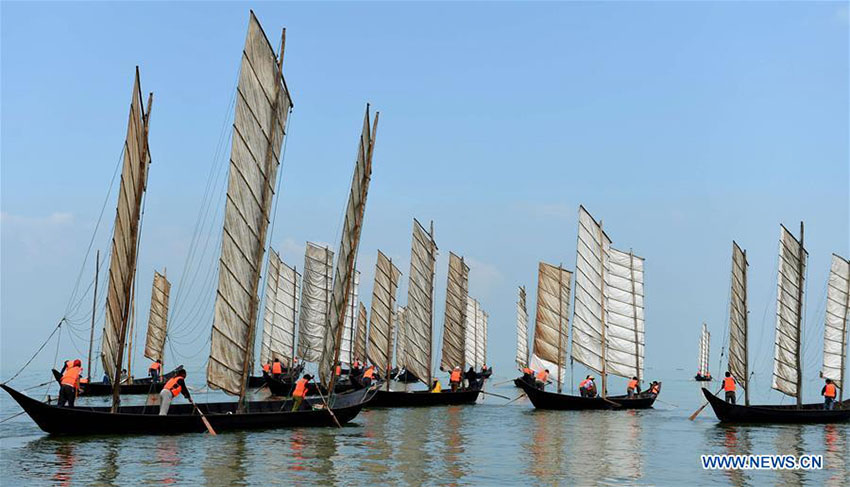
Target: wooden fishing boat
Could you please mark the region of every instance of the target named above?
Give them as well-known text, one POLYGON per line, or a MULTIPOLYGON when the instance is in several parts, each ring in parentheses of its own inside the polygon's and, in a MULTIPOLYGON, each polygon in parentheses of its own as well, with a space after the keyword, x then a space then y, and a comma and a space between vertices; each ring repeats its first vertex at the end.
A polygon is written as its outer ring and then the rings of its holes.
MULTIPOLYGON (((173 377, 178 371, 184 369, 181 365, 164 375, 159 382, 153 382, 151 378, 134 379, 132 383, 125 383, 120 385, 119 394, 125 395, 158 394, 167 380, 173 377)), ((113 389, 112 384, 101 382, 89 382, 81 384, 81 389, 78 395, 82 397, 108 396, 112 394, 113 389)), ((54 369, 52 372, 58 383, 61 381, 61 374, 54 369)))
POLYGON ((805 404, 800 406, 794 405, 737 405, 729 403, 711 393, 708 389, 702 388, 703 393, 718 418, 721 422, 738 423, 768 423, 772 424, 787 423, 833 423, 850 421, 850 399, 840 402, 835 402, 833 410, 825 410, 823 403, 805 404))
MULTIPOLYGON (((265 384, 269 389, 272 395, 281 397, 290 396, 295 388, 295 380, 277 380, 270 377, 266 380, 265 384)), ((337 381, 334 385, 334 393, 343 393, 352 391, 359 388, 348 381, 342 382, 337 381)), ((307 393, 310 395, 322 394, 327 395, 327 389, 321 384, 314 382, 309 382, 307 386, 307 393)))
POLYGON ((407 370, 400 370, 397 367, 392 370, 391 376, 393 380, 402 383, 416 383, 421 381, 421 379, 409 371, 407 370))
POLYGON ((695 381, 711 381, 712 379, 709 369, 710 351, 710 334, 705 323, 703 323, 699 344, 698 371, 695 377, 695 381))
POLYGON ((480 389, 466 390, 461 390, 454 392, 447 390, 437 393, 433 393, 429 391, 389 391, 379 388, 367 406, 370 408, 375 407, 414 407, 441 406, 471 404, 475 403, 481 391, 480 389))
POLYGON ((539 389, 523 380, 519 380, 518 384, 523 390, 536 409, 551 410, 614 410, 637 409, 647 409, 652 407, 658 395, 646 392, 636 395, 633 399, 626 396, 608 396, 604 398, 599 396, 591 398, 544 391, 539 389))
MULTIPOLYGON (((158 416, 159 406, 123 406, 113 413, 110 407, 60 407, 35 400, 8 386, 2 386, 43 431, 55 435, 107 435, 150 434, 154 435, 199 432, 207 430, 192 404, 175 404, 170 407, 168 415, 158 416)), ((329 398, 332 415, 324 406, 321 397, 308 397, 305 401, 310 407, 292 413, 292 400, 248 402, 243 411, 238 411, 238 402, 224 402, 197 404, 215 431, 317 426, 328 427, 351 422, 375 392, 365 389, 344 394, 338 394, 329 398)))

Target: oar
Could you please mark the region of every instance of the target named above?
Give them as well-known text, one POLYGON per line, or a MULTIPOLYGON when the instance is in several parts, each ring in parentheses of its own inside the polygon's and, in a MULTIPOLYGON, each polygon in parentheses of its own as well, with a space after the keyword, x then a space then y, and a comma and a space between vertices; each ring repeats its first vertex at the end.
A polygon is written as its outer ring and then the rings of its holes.
POLYGON ((510 399, 509 397, 498 394, 487 392, 482 390, 478 391, 483 394, 490 395, 505 399, 510 399))
POLYGON ((604 401, 609 403, 615 406, 616 407, 622 407, 622 404, 615 402, 605 397, 601 397, 604 401))
POLYGON ((210 434, 214 436, 217 435, 217 434, 203 413, 194 402, 195 401, 190 401, 194 408, 199 414, 200 416, 202 421, 210 434))
MULTIPOLYGON (((703 405, 692 414, 688 419, 692 421, 698 416, 709 403, 707 400, 703 405)), ((722 388, 722 385, 721 388, 714 394, 715 396, 719 393, 722 388)))
POLYGON ((327 410, 330 414, 336 424, 339 428, 343 428, 342 427, 329 405, 329 404, 325 399, 320 389, 320 384, 316 383, 316 389, 321 399, 327 410))
POLYGON ((679 406, 675 404, 667 402, 663 400, 656 398, 655 400, 664 404, 671 406, 675 408, 678 408, 679 406))
POLYGON ((508 402, 503 404, 504 405, 502 406, 507 405, 527 395, 524 392, 519 395, 519 396, 508 402))
POLYGON ((493 387, 499 386, 500 385, 505 384, 509 382, 513 382, 514 379, 510 379, 508 380, 493 384, 493 387))

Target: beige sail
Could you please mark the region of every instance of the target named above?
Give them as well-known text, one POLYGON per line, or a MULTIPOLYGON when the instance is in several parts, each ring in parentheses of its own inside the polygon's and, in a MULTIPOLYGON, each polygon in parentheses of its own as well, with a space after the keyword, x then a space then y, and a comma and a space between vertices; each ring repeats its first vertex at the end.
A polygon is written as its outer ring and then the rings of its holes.
POLYGON ((329 307, 331 291, 333 286, 332 275, 334 253, 330 249, 308 242, 306 246, 299 319, 298 344, 298 357, 302 360, 310 362, 319 362, 321 355, 326 333, 326 319, 329 307))
POLYGON ((566 363, 566 357, 568 346, 569 316, 572 273, 562 267, 540 262, 538 269, 537 303, 533 347, 533 353, 540 368, 547 368, 552 376, 559 384, 563 383, 561 374, 566 363))
POLYGON ((517 335, 516 358, 516 365, 518 369, 522 369, 528 365, 529 361, 528 353, 529 349, 528 344, 528 317, 526 305, 526 295, 525 288, 520 286, 518 291, 517 312, 517 335))
POLYGON ((357 319, 358 317, 356 312, 359 300, 359 292, 360 272, 355 270, 354 277, 354 283, 351 289, 348 303, 346 307, 342 337, 340 348, 340 355, 339 359, 342 364, 347 365, 353 363, 354 357, 354 348, 355 336, 357 328, 357 319))
POLYGON ((467 307, 469 268, 462 258, 450 252, 449 258, 443 337, 441 363, 441 367, 446 370, 450 370, 457 366, 463 367, 464 363, 465 335, 465 316, 467 307))
POLYGON ((464 364, 459 365, 464 369, 470 366, 474 367, 478 362, 477 333, 479 320, 479 315, 482 311, 479 301, 468 295, 467 302, 467 308, 465 316, 465 320, 464 333, 465 337, 464 342, 464 364))
POLYGON ((729 342, 728 370, 736 381, 744 390, 748 389, 748 338, 747 281, 747 266, 746 254, 733 240, 732 247, 732 262, 729 319, 729 327, 730 331, 729 342))
POLYGON ((136 271, 139 222, 143 194, 145 190, 150 159, 148 147, 148 130, 150 103, 149 97, 148 114, 145 113, 141 94, 139 72, 137 67, 132 92, 127 132, 123 152, 123 164, 113 233, 104 329, 101 348, 104 371, 113 381, 116 377, 116 373, 124 353, 123 346, 126 337, 132 287, 136 271))
POLYGON ((437 247, 431 234, 421 226, 419 222, 414 219, 408 293, 408 297, 404 323, 405 329, 404 361, 400 364, 409 371, 426 383, 430 382, 431 372, 434 274, 437 247))
POLYGON ((331 304, 326 323, 327 333, 319 366, 319 371, 322 381, 329 384, 331 380, 334 363, 340 360, 340 352, 346 309, 351 298, 351 289, 354 284, 355 267, 372 169, 372 161, 378 118, 377 112, 370 128, 369 106, 367 105, 358 147, 357 158, 344 220, 343 229, 334 276, 333 289, 331 296, 331 304))
POLYGON ((822 377, 832 379, 838 388, 842 390, 847 352, 848 317, 850 317, 850 261, 833 253, 828 281, 824 339, 824 346, 823 367, 821 373, 822 377))
POLYGON ((629 252, 624 252, 611 247, 608 255, 609 259, 605 275, 606 335, 606 349, 607 373, 623 377, 643 379, 644 373, 644 304, 643 271, 644 259, 629 252))
POLYGON ((790 396, 797 397, 801 392, 798 388, 800 355, 799 344, 802 303, 801 299, 804 282, 807 253, 800 243, 785 227, 781 226, 779 249, 776 326, 776 335, 774 351, 774 367, 772 388, 790 396))
POLYGON ((292 103, 282 75, 280 61, 252 11, 242 58, 236 97, 227 194, 219 269, 219 277, 211 339, 211 348, 207 371, 207 383, 212 388, 243 396, 248 375, 251 369, 256 324, 259 305, 257 296, 271 206, 276 185, 280 155, 287 119, 292 103))
POLYGON ((368 340, 369 344, 366 355, 369 361, 380 371, 385 371, 392 367, 392 352, 394 340, 394 329, 399 328, 394 326, 394 310, 398 283, 401 273, 388 257, 379 250, 376 265, 371 306, 368 340))
POLYGON ((363 362, 366 356, 367 333, 368 319, 368 314, 367 309, 361 301, 358 305, 358 316, 353 355, 355 361, 363 362))
POLYGON ((710 357, 709 353, 710 341, 710 334, 705 323, 703 323, 699 344, 698 370, 697 373, 704 378, 710 375, 709 363, 710 357))
POLYGON ((489 315, 482 308, 476 317, 476 329, 475 333, 476 355, 476 360, 475 365, 476 369, 480 368, 486 365, 487 347, 487 328, 489 315))
POLYGON ((164 349, 167 332, 167 321, 170 291, 171 284, 165 276, 155 271, 153 281, 149 319, 146 342, 144 352, 144 356, 155 361, 164 359, 164 349))
POLYGON ((265 307, 263 318, 263 331, 260 363, 269 363, 276 358, 287 364, 292 362, 294 355, 294 344, 295 318, 299 303, 297 291, 300 280, 300 274, 293 268, 281 261, 278 253, 271 249, 269 253, 268 271, 266 276, 265 307))
POLYGON ((394 314, 394 325, 393 327, 395 347, 395 364, 403 368, 402 364, 406 363, 406 355, 405 351, 406 341, 406 335, 405 331, 406 327, 406 307, 402 306, 399 306, 394 314))

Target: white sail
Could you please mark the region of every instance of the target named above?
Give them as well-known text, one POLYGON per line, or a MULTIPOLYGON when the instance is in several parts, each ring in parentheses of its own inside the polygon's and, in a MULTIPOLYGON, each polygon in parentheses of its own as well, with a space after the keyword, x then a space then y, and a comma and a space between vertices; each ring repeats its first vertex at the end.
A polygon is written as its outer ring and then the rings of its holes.
POLYGON ((392 365, 392 352, 394 341, 394 320, 394 312, 398 282, 401 274, 399 270, 386 255, 379 251, 378 252, 371 304, 370 322, 368 339, 367 358, 381 372, 388 370, 392 365))
POLYGON ((774 368, 772 388, 791 396, 797 397, 802 391, 798 391, 798 375, 800 371, 798 365, 802 357, 799 356, 799 343, 802 306, 801 300, 804 283, 806 260, 806 252, 800 242, 782 225, 780 239, 777 296, 776 335, 774 353, 774 368))
POLYGON ((353 354, 354 360, 362 362, 366 356, 367 337, 368 315, 367 309, 361 300, 358 305, 358 315, 353 354))
POLYGON ((310 362, 318 362, 321 357, 326 331, 326 318, 328 311, 332 286, 332 270, 334 255, 330 249, 308 242, 305 253, 305 260, 301 293, 301 304, 299 318, 298 343, 298 356, 302 360, 310 362))
POLYGON ((732 247, 732 262, 729 318, 729 327, 730 331, 729 344, 728 370, 742 388, 747 389, 748 385, 748 340, 747 279, 747 266, 746 254, 733 240, 732 247))
POLYGON ((475 367, 479 368, 486 365, 487 347, 487 328, 489 315, 482 308, 476 316, 476 360, 475 367))
POLYGON ((145 114, 140 87, 139 71, 137 67, 131 99, 129 119, 123 153, 123 164, 113 233, 105 321, 101 348, 104 371, 112 379, 116 379, 116 370, 124 352, 122 345, 127 334, 127 324, 131 302, 131 289, 135 278, 140 214, 142 203, 142 197, 145 190, 150 159, 148 147, 148 131, 149 113, 145 114))
POLYGON ((151 296, 151 303, 144 356, 155 361, 164 359, 164 349, 167 332, 167 318, 168 314, 170 290, 171 284, 165 276, 155 271, 151 296))
POLYGON ((526 305, 526 295, 525 288, 520 286, 518 291, 517 312, 517 335, 516 362, 517 368, 521 369, 527 366, 529 362, 528 349, 528 317, 526 305))
POLYGON ((266 279, 264 321, 260 363, 268 363, 277 358, 285 363, 291 363, 294 356, 294 344, 295 318, 298 307, 298 296, 297 291, 300 280, 300 276, 295 269, 282 262, 278 253, 272 249, 269 253, 269 261, 266 279))
POLYGON ((477 336, 476 334, 479 321, 478 315, 482 312, 479 302, 475 299, 469 296, 467 300, 467 308, 465 316, 465 321, 464 332, 465 336, 464 341, 464 361, 465 365, 459 365, 464 369, 470 366, 475 366, 478 362, 477 336))
MULTIPOLYGON (((356 260, 364 218, 367 198, 372 169, 372 162, 378 119, 378 114, 371 120, 368 104, 365 113, 345 215, 341 239, 337 256, 330 307, 326 322, 327 332, 319 365, 319 373, 323 382, 330 385, 334 363, 340 361, 340 350, 346 313, 351 297, 352 287, 356 287, 355 278, 356 260)), ((352 307, 352 323, 355 316, 352 307)))
POLYGON ((406 335, 405 331, 406 325, 406 307, 399 306, 393 316, 394 323, 393 330, 394 334, 395 352, 395 363, 401 368, 406 361, 405 345, 406 347, 406 335))
POLYGON ((838 389, 843 389, 844 370, 846 361, 847 349, 848 315, 850 317, 850 261, 834 254, 832 256, 828 283, 824 337, 824 348, 823 367, 821 373, 822 377, 832 379, 838 389))
POLYGON ((408 297, 404 323, 405 329, 404 362, 400 364, 423 381, 429 384, 431 375, 433 304, 434 271, 437 247, 431 234, 421 226, 419 222, 414 219, 409 280, 408 297))
POLYGON ((552 377, 560 383, 560 370, 565 367, 568 344, 567 340, 569 331, 569 309, 572 273, 562 267, 540 262, 538 268, 537 304, 535 319, 535 327, 533 343, 533 353, 537 360, 538 366, 549 370, 552 377))
POLYGON ((463 367, 464 363, 465 337, 465 316, 467 308, 469 268, 462 258, 450 252, 449 259, 442 350, 441 365, 444 370, 450 370, 457 366, 463 367))
POLYGON ((703 323, 700 337, 699 346, 698 369, 697 373, 703 377, 708 377, 710 373, 709 368, 709 363, 710 357, 709 353, 710 343, 710 334, 705 323, 703 323))
POLYGON ((340 362, 345 365, 350 365, 354 359, 354 342, 357 329, 357 314, 356 312, 359 300, 359 294, 360 272, 355 270, 354 277, 354 283, 350 291, 349 301, 346 307, 343 332, 340 348, 340 362))
POLYGON ((605 308, 607 373, 630 378, 635 376, 639 379, 643 378, 644 358, 644 303, 643 268, 644 260, 630 252, 624 252, 611 247, 608 255, 609 259, 605 274, 605 308))

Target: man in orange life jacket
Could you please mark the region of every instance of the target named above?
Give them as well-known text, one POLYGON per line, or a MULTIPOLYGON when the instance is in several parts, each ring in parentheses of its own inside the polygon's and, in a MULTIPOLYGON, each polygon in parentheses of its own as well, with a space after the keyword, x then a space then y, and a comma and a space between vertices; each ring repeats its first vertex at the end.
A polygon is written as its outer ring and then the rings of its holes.
POLYGON ((636 394, 640 394, 641 391, 637 377, 632 377, 632 379, 628 382, 627 387, 627 396, 632 399, 636 394))
POLYGON ((729 371, 727 371, 723 380, 723 388, 725 392, 725 401, 732 404, 736 404, 736 382, 729 371))
POLYGON ((271 365, 271 374, 274 379, 280 380, 281 376, 283 373, 283 366, 279 359, 280 358, 275 358, 271 365))
POLYGON ((825 385, 822 389, 821 393, 824 397, 824 410, 832 410, 834 407, 835 398, 837 397, 837 389, 835 385, 831 379, 827 378, 825 382, 825 385))
POLYGON ((374 376, 375 371, 375 367, 370 365, 363 373, 361 380, 361 383, 364 388, 367 388, 371 386, 374 376))
POLYGON ((592 375, 587 375, 585 379, 579 384, 579 388, 581 397, 595 397, 595 386, 594 379, 592 375))
POLYGON ((160 393, 160 402, 161 400, 159 415, 167 415, 172 399, 182 393, 185 398, 191 402, 192 400, 187 387, 185 383, 186 371, 182 369, 177 372, 177 374, 165 383, 161 392, 160 393))
POLYGON ((60 380, 60 389, 58 401, 58 406, 63 408, 66 404, 73 408, 79 387, 82 370, 81 361, 78 359, 72 362, 68 361, 63 369, 62 376, 60 380))
MULTIPOLYGON (((295 386, 293 393, 293 406, 291 410, 292 412, 302 409, 302 404, 307 395, 307 388, 308 382, 313 378, 309 374, 305 374, 302 378, 297 380, 295 386)), ((305 404, 308 406, 310 404, 305 404)))
POLYGON ((452 392, 456 392, 460 386, 462 378, 461 367, 457 366, 450 372, 450 384, 452 392))
POLYGON ((545 386, 548 381, 549 377, 549 370, 545 369, 539 373, 536 378, 536 382, 535 384, 538 389, 543 390, 545 389, 545 386))
POLYGON ((269 376, 271 369, 271 363, 265 363, 262 366, 262 370, 264 378, 265 377, 269 376))
POLYGON ((153 382, 159 382, 161 374, 162 363, 160 359, 158 359, 150 365, 148 371, 151 378, 153 382))
POLYGON ((522 379, 529 383, 533 380, 533 376, 534 372, 532 369, 527 366, 524 366, 522 370, 523 374, 522 379))

